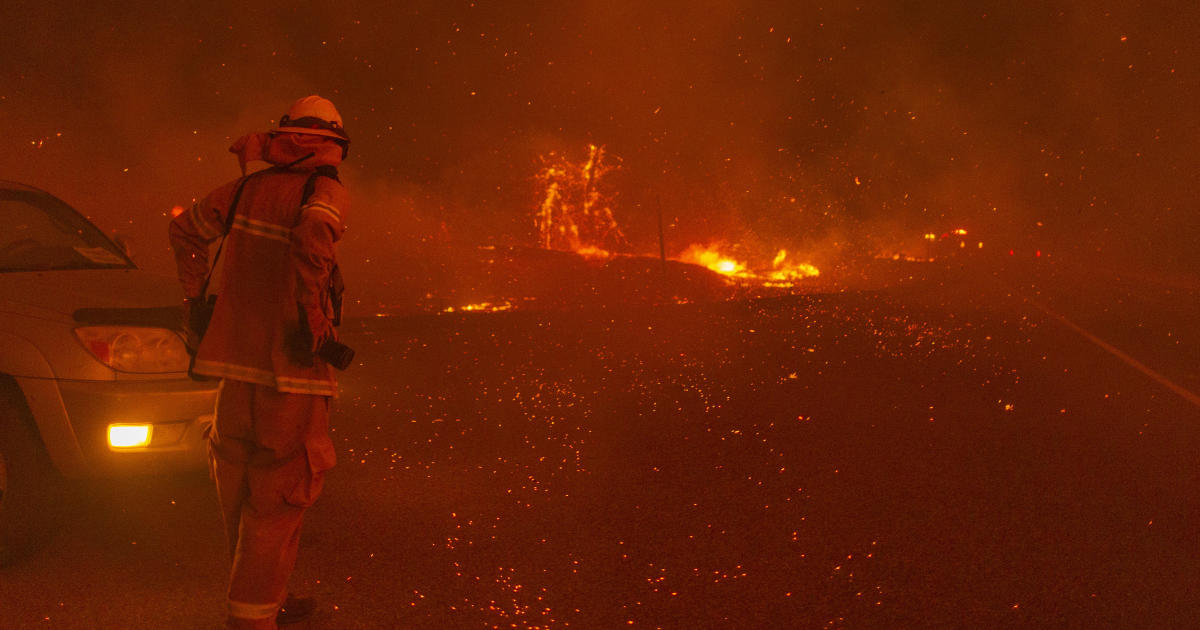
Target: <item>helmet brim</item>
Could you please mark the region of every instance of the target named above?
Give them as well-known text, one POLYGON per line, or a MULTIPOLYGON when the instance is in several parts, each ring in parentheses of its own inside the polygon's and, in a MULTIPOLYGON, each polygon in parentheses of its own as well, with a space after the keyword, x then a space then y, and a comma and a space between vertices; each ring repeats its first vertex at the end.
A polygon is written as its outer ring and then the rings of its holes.
POLYGON ((346 142, 350 142, 348 135, 329 130, 300 127, 281 127, 274 130, 274 133, 286 133, 308 135, 313 135, 327 137, 346 142))

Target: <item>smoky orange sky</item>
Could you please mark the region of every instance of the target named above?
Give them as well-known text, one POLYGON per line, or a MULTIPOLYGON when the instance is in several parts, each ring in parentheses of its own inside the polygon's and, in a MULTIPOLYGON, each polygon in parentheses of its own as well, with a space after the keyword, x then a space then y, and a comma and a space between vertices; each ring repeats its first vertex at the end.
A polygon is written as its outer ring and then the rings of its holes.
POLYGON ((312 3, 154 2, 94 3, 5 1, 0 17, 0 177, 45 187, 104 226, 127 234, 143 267, 172 273, 164 230, 171 206, 189 203, 239 173, 227 146, 242 133, 266 130, 296 97, 317 92, 338 104, 353 140, 351 159, 341 168, 354 200, 345 246, 373 270, 387 272, 395 253, 424 245, 535 244, 538 157, 554 151, 583 158, 588 143, 603 144, 623 165, 610 182, 613 208, 635 254, 657 252, 657 208, 666 214, 668 250, 680 251, 691 242, 721 240, 767 247, 816 248, 835 241, 868 251, 927 232, 964 227, 999 244, 1033 241, 1057 254, 1195 269, 1200 231, 1196 222, 1200 11, 1194 2, 653 2, 360 2, 312 3))

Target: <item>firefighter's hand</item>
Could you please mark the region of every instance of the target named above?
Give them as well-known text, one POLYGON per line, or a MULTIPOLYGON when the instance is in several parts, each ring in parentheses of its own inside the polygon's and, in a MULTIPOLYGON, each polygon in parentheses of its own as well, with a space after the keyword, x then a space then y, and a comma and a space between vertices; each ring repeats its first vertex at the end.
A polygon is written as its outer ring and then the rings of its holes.
POLYGON ((311 325, 312 342, 311 351, 318 354, 325 341, 336 340, 336 336, 331 322, 322 315, 310 319, 311 325))

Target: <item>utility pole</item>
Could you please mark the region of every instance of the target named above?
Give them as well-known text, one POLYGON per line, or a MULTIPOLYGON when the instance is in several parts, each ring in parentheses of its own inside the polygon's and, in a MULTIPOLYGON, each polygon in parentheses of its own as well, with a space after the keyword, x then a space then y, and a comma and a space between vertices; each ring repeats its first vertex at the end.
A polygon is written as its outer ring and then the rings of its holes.
POLYGON ((665 278, 666 274, 665 239, 663 212, 660 195, 656 195, 656 201, 658 221, 658 231, 660 251, 661 269, 665 278))

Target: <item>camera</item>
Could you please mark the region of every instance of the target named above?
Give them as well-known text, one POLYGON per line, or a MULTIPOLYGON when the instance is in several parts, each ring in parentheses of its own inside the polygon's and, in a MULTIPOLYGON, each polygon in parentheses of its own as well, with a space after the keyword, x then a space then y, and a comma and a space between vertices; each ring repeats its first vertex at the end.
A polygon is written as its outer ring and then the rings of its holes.
POLYGON ((305 327, 286 335, 285 348, 290 361, 297 365, 304 367, 313 367, 315 358, 319 357, 330 365, 339 370, 346 370, 352 363, 356 352, 352 348, 333 339, 325 339, 314 353, 312 349, 312 333, 305 327))
POLYGON ((313 337, 303 305, 297 303, 297 328, 288 333, 285 337, 285 349, 290 361, 303 367, 314 367, 314 358, 319 357, 330 365, 339 370, 345 370, 351 365, 356 352, 348 346, 337 341, 330 336, 322 340, 316 351, 312 352, 313 342, 313 337))
POLYGON ((351 365, 355 356, 355 352, 351 347, 334 340, 330 339, 323 342, 316 354, 336 369, 344 371, 351 365))

